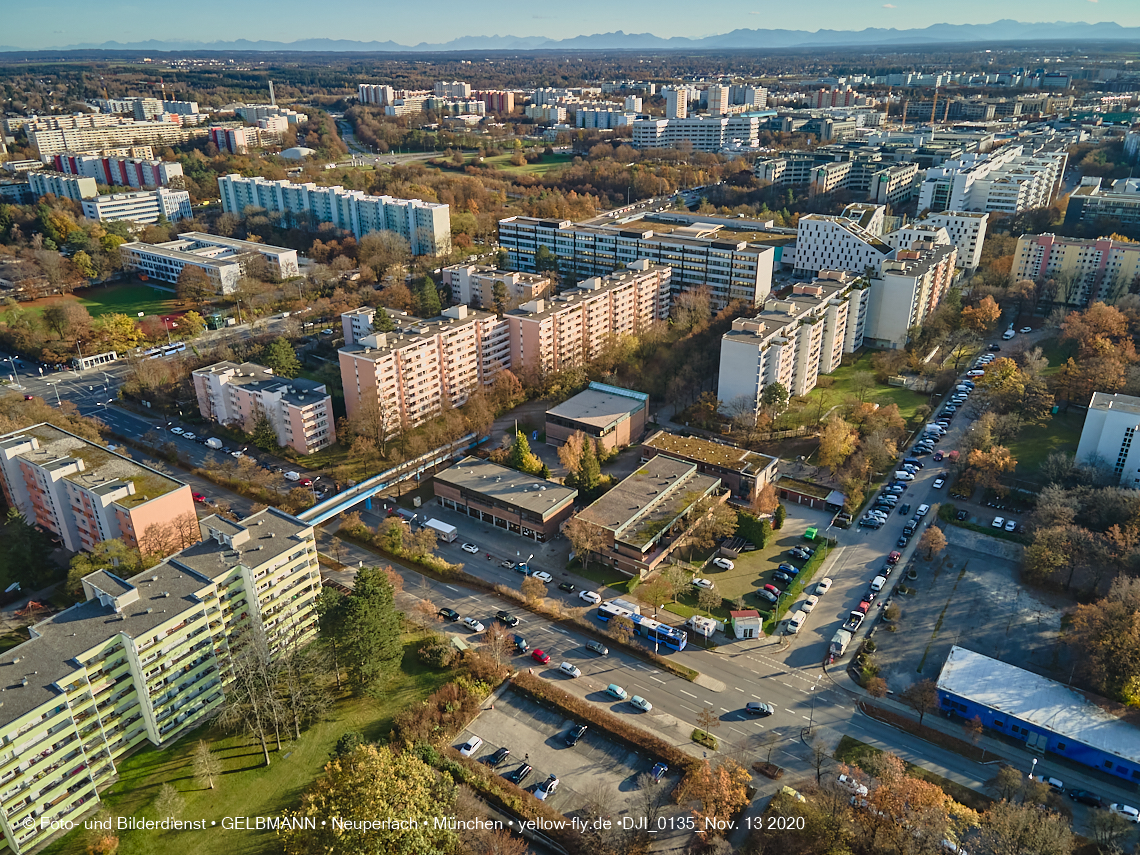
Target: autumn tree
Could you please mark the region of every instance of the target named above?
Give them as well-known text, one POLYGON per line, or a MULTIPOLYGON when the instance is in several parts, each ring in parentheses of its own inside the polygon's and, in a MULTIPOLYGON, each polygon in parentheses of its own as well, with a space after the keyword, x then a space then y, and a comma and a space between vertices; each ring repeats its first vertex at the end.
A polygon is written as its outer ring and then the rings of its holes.
POLYGON ((533 605, 541 604, 545 597, 547 592, 546 584, 543 581, 532 575, 528 575, 521 583, 521 590, 527 602, 533 605))
POLYGON ((750 774, 732 759, 724 759, 714 767, 706 759, 683 794, 685 799, 697 798, 701 805, 693 810, 699 834, 703 840, 708 834, 703 831, 706 827, 714 828, 719 824, 732 819, 749 803, 750 774))
POLYGON ((457 851, 458 839, 454 831, 423 821, 424 817, 453 814, 455 790, 449 779, 436 773, 415 751, 365 744, 346 756, 332 760, 325 766, 324 775, 306 789, 294 817, 315 819, 312 823, 301 822, 285 824, 279 834, 284 855, 316 855, 329 852, 383 852, 389 855, 416 855, 457 851), (321 819, 334 816, 344 821, 344 827, 337 829, 334 823, 322 824, 321 819), (376 823, 377 816, 391 821, 376 823))
POLYGON ((576 475, 580 469, 582 456, 584 452, 584 447, 587 439, 584 433, 580 431, 574 431, 557 450, 559 460, 569 473, 576 475))
POLYGON ((280 750, 280 729, 282 710, 275 690, 276 676, 272 655, 262 632, 256 630, 247 632, 242 644, 231 658, 230 682, 226 690, 225 701, 219 721, 226 729, 240 733, 256 740, 262 751, 265 765, 270 766, 269 742, 275 738, 280 750))
POLYGON ((858 442, 858 432, 851 424, 837 415, 832 415, 824 426, 820 436, 819 455, 820 463, 835 473, 848 459, 854 451, 858 442))
POLYGON ((702 707, 696 718, 698 729, 707 736, 712 736, 712 730, 720 727, 722 723, 719 717, 708 707, 702 707))
POLYGON ((672 312, 673 318, 678 327, 687 332, 692 332, 695 328, 703 326, 710 320, 712 314, 711 305, 711 293, 707 285, 695 288, 687 288, 674 298, 672 312))
POLYGON ((932 680, 926 679, 912 684, 899 695, 899 700, 912 708, 919 716, 919 725, 921 726, 926 713, 938 708, 938 696, 936 683, 932 680))
POLYGON ((1100 694, 1140 707, 1140 584, 1134 579, 1118 579, 1112 586, 1107 597, 1094 603, 1078 605, 1073 614, 1066 640, 1077 657, 1084 677, 1100 694))
POLYGON ((1012 456, 1008 448, 998 445, 994 445, 988 450, 975 449, 969 453, 968 462, 970 469, 974 472, 976 483, 982 486, 995 489, 1000 488, 1000 477, 1002 473, 1011 472, 1016 468, 1016 461, 1012 456))
POLYGON ((487 628, 483 636, 484 642, 483 649, 498 662, 505 664, 510 661, 511 654, 514 644, 510 632, 502 625, 498 623, 492 623, 487 628))
POLYGON ((45 325, 56 333, 60 339, 69 338, 74 338, 82 332, 90 329, 92 322, 91 316, 85 306, 71 300, 50 303, 42 312, 42 318, 45 325))
POLYGON ((618 617, 612 618, 609 622, 609 633, 615 640, 625 644, 629 643, 633 636, 635 628, 633 622, 627 617, 623 615, 618 617))
POLYGON ((714 588, 702 588, 698 588, 698 606, 708 615, 715 609, 721 606, 723 602, 723 596, 714 588))
POLYGON ((751 509, 753 513, 759 516, 767 515, 773 513, 779 504, 779 501, 774 484, 770 483, 766 483, 757 493, 752 503, 751 509))
POLYGON ((186 264, 178 276, 175 292, 179 300, 192 303, 196 307, 201 307, 207 299, 215 294, 215 289, 207 274, 203 269, 192 264, 186 264))
POLYGON ((591 556, 602 551, 606 546, 608 541, 603 530, 599 527, 583 520, 578 517, 572 517, 564 527, 564 533, 571 544, 575 554, 582 563, 583 569, 587 569, 591 556))
POLYGON ((985 296, 977 305, 964 308, 961 313, 961 321, 963 326, 978 333, 989 332, 1001 317, 1001 310, 992 296, 985 296))
POLYGON ((215 789, 215 780, 221 775, 222 769, 221 762, 211 749, 208 743, 204 740, 199 740, 192 754, 192 763, 194 775, 200 784, 210 789, 215 789))
POLYGON ((1019 804, 1009 801, 1000 801, 993 804, 981 817, 979 840, 983 850, 994 855, 1071 855, 1074 848, 1075 839, 1068 820, 1057 812, 1040 810, 1038 806, 1030 804, 1019 804))
POLYGON ((937 526, 930 526, 923 534, 918 543, 918 550, 926 550, 926 560, 929 561, 933 559, 934 555, 939 553, 947 546, 947 541, 945 536, 941 529, 937 526))
POLYGON ((185 810, 185 800, 175 787, 169 783, 164 783, 160 788, 154 802, 154 811, 157 816, 163 819, 171 818, 176 819, 180 818, 185 810))
POLYGON ((738 525, 737 512, 726 503, 713 496, 708 496, 697 501, 690 512, 690 517, 695 523, 689 535, 690 548, 700 550, 708 549, 725 538, 735 534, 738 525))

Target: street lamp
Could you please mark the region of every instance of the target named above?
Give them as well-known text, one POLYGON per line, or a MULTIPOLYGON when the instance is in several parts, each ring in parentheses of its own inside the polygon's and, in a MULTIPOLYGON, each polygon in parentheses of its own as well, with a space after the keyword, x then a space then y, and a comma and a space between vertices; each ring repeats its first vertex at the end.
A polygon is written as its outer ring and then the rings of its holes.
POLYGON ((819 681, 822 677, 822 674, 817 677, 816 681, 812 686, 810 690, 812 697, 812 702, 808 731, 810 733, 814 725, 814 709, 817 695, 816 691, 819 681))
POLYGON ((1029 774, 1029 778, 1033 780, 1035 768, 1038 761, 1038 758, 1033 758, 1032 761, 1031 770, 1029 774))
POLYGON ((57 399, 57 407, 61 408, 61 404, 60 397, 58 391, 58 386, 59 380, 54 382, 50 382, 49 384, 55 392, 57 399))
POLYGON ((315 486, 316 482, 320 480, 322 476, 314 476, 311 480, 310 486, 312 493, 314 502, 316 502, 316 495, 315 486))

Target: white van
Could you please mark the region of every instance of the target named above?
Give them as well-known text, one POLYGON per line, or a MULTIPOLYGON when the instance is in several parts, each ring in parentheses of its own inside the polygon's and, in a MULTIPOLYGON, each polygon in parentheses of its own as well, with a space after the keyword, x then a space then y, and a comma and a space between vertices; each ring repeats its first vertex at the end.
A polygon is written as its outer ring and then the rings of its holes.
POLYGON ((1013 338, 1016 334, 1015 330, 1010 329, 1005 332, 1002 336, 1003 340, 1009 340, 1013 338))
POLYGON ((870 590, 877 592, 881 591, 887 582, 886 577, 880 575, 875 577, 870 584, 870 590))
POLYGON ((903 470, 893 472, 893 476, 895 480, 906 481, 914 481, 914 476, 910 473, 903 470))
POLYGON ((808 614, 802 610, 795 613, 788 622, 786 630, 787 634, 794 634, 799 632, 805 622, 808 614))
POLYGON ((284 473, 284 478, 289 481, 294 482, 299 481, 301 477, 299 473, 294 471, 284 473))

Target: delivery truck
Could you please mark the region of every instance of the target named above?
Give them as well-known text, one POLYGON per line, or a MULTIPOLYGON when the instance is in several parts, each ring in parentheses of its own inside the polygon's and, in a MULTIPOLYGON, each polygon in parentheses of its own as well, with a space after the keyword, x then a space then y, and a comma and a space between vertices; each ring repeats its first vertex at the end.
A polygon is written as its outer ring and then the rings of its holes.
POLYGON ((852 640, 853 636, 851 632, 844 629, 839 629, 831 640, 829 650, 832 657, 837 657, 843 654, 852 640))
POLYGON ((429 519, 424 523, 424 527, 434 530, 437 534, 438 538, 446 542, 452 542, 456 540, 457 536, 457 528, 451 525, 435 519, 429 519))

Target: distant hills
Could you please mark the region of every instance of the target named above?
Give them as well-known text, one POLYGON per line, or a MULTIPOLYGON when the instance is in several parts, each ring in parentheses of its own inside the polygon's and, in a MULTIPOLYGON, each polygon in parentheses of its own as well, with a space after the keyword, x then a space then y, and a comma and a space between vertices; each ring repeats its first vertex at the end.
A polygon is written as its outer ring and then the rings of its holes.
MULTIPOLYGON (((814 32, 795 30, 737 29, 728 33, 700 38, 662 38, 649 33, 626 33, 622 31, 557 39, 538 36, 466 36, 443 43, 398 44, 392 41, 363 41, 315 38, 288 42, 239 40, 210 42, 162 40, 122 43, 78 44, 45 49, 50 51, 89 50, 175 52, 210 51, 245 52, 425 52, 575 50, 698 50, 781 49, 803 47, 875 46, 1063 40, 1071 44, 1078 40, 1099 41, 1140 41, 1140 27, 1124 27, 1115 23, 1030 23, 1002 20, 987 24, 936 24, 920 29, 869 28, 859 31, 821 30, 814 32)), ((22 48, 0 46, 0 51, 19 53, 35 52, 22 48)))

